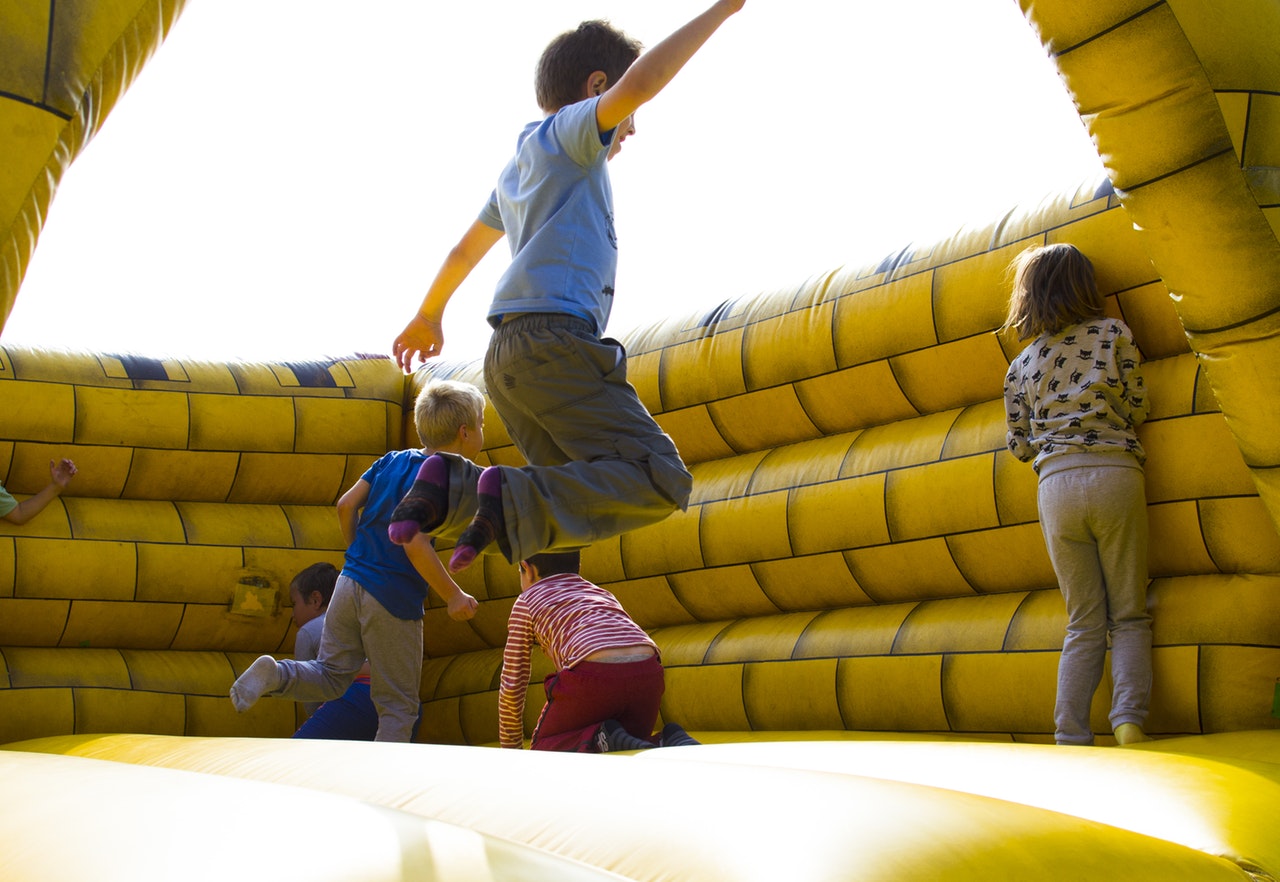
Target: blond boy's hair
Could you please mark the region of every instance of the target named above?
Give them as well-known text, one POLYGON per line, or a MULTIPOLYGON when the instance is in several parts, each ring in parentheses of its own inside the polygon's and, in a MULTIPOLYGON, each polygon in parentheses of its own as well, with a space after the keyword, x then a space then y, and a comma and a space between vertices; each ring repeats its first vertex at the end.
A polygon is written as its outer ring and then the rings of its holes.
POLYGON ((431 450, 437 450, 454 443, 461 427, 478 428, 482 424, 485 405, 483 393, 473 384, 447 380, 433 380, 422 389, 415 402, 414 416, 416 428, 422 445, 431 450))
POLYGON ((1104 315, 1105 299, 1098 290, 1093 266, 1089 259, 1073 245, 1060 243, 1028 249, 1017 256, 1012 263, 1013 281, 1007 317, 1001 330, 1014 329, 1020 340, 1059 332, 1068 326, 1104 315))

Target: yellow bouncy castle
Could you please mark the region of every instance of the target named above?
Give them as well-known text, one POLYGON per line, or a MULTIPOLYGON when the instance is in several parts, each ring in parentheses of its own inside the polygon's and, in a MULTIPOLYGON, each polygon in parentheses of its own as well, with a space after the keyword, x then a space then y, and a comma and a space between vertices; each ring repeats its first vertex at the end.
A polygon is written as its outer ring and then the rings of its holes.
MULTIPOLYGON (((44 486, 49 458, 68 454, 82 467, 73 489, 22 530, 0 525, 0 880, 118 879, 767 880, 1007 879, 1268 880, 1280 878, 1280 724, 1272 710, 1280 650, 1280 16, 1274 1, 1021 0, 1027 20, 1053 58, 1106 164, 1106 179, 873 266, 840 266, 793 289, 739 299, 622 334, 639 395, 678 444, 696 479, 689 511, 585 551, 583 572, 611 589, 660 644, 669 682, 662 710, 705 743, 624 757, 498 751, 496 687, 516 571, 495 555, 460 578, 482 607, 467 624, 428 609, 421 744, 289 741, 298 719, 292 703, 268 700, 237 716, 226 691, 257 654, 292 651, 287 580, 308 563, 343 557, 334 500, 383 451, 416 444, 409 405, 429 375, 481 381, 479 364, 433 364, 408 379, 387 358, 229 364, 0 346, 0 480, 19 497, 44 486), (1006 452, 1001 380, 1019 342, 1002 333, 1009 259, 1029 245, 1071 241, 1092 257, 1111 310, 1135 330, 1155 410, 1139 432, 1146 448, 1155 680, 1148 744, 1109 748, 1106 683, 1094 702, 1098 748, 1053 747, 1052 708, 1065 613, 1037 523, 1035 475, 1006 452), (322 853, 286 853, 274 833, 293 815, 335 831, 322 853)), ((58 181, 181 12, 182 0, 18 2, 0 8, 0 305, 8 316, 58 181)), ((520 461, 490 413, 485 464, 520 461)), ((533 672, 527 726, 540 708, 543 665, 533 672)))

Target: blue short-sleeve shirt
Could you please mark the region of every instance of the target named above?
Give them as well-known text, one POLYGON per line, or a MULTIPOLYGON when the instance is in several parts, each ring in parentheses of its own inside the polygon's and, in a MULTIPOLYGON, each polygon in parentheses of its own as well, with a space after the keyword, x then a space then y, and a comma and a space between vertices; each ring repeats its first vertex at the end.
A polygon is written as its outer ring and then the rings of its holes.
POLYGON ((390 540, 387 532, 392 512, 411 487, 426 456, 421 450, 402 450, 386 453, 361 476, 370 486, 369 494, 361 513, 354 540, 347 549, 342 574, 357 582, 394 616, 407 620, 422 619, 428 586, 409 559, 404 549, 390 540))
POLYGON ((529 312, 547 312, 573 315, 594 322, 597 334, 603 332, 611 312, 617 263, 612 191, 607 168, 608 153, 616 131, 600 134, 596 120, 597 97, 568 106, 526 127, 519 137, 516 154, 503 171, 494 192, 478 218, 487 225, 506 234, 513 262, 498 282, 488 320, 496 325, 504 314, 529 312))

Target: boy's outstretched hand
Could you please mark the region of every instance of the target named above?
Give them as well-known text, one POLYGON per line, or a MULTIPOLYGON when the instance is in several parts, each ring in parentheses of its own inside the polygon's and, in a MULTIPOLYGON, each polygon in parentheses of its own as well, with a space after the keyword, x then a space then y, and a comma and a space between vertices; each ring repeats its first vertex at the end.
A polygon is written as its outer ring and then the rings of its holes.
POLYGON ((393 359, 405 373, 411 372, 415 357, 424 361, 439 355, 443 349, 444 341, 442 323, 438 321, 429 321, 418 313, 410 322, 394 341, 392 349, 393 359))
POLYGON ((51 482, 61 490, 65 489, 68 485, 73 477, 77 474, 77 468, 72 460, 64 458, 56 462, 52 460, 49 462, 51 482))

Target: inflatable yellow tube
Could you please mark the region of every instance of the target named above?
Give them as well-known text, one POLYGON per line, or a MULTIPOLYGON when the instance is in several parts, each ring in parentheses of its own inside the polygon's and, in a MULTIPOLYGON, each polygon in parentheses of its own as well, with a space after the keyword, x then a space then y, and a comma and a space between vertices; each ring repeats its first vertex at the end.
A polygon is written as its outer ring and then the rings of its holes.
POLYGON ((0 9, 0 42, 6 59, 0 66, 0 154, 5 157, 5 170, 0 176, 0 329, 9 315, 62 175, 95 134, 113 107, 160 45, 184 5, 184 0, 159 0, 103 4, 89 0, 64 0, 58 3, 16 0, 0 9))

